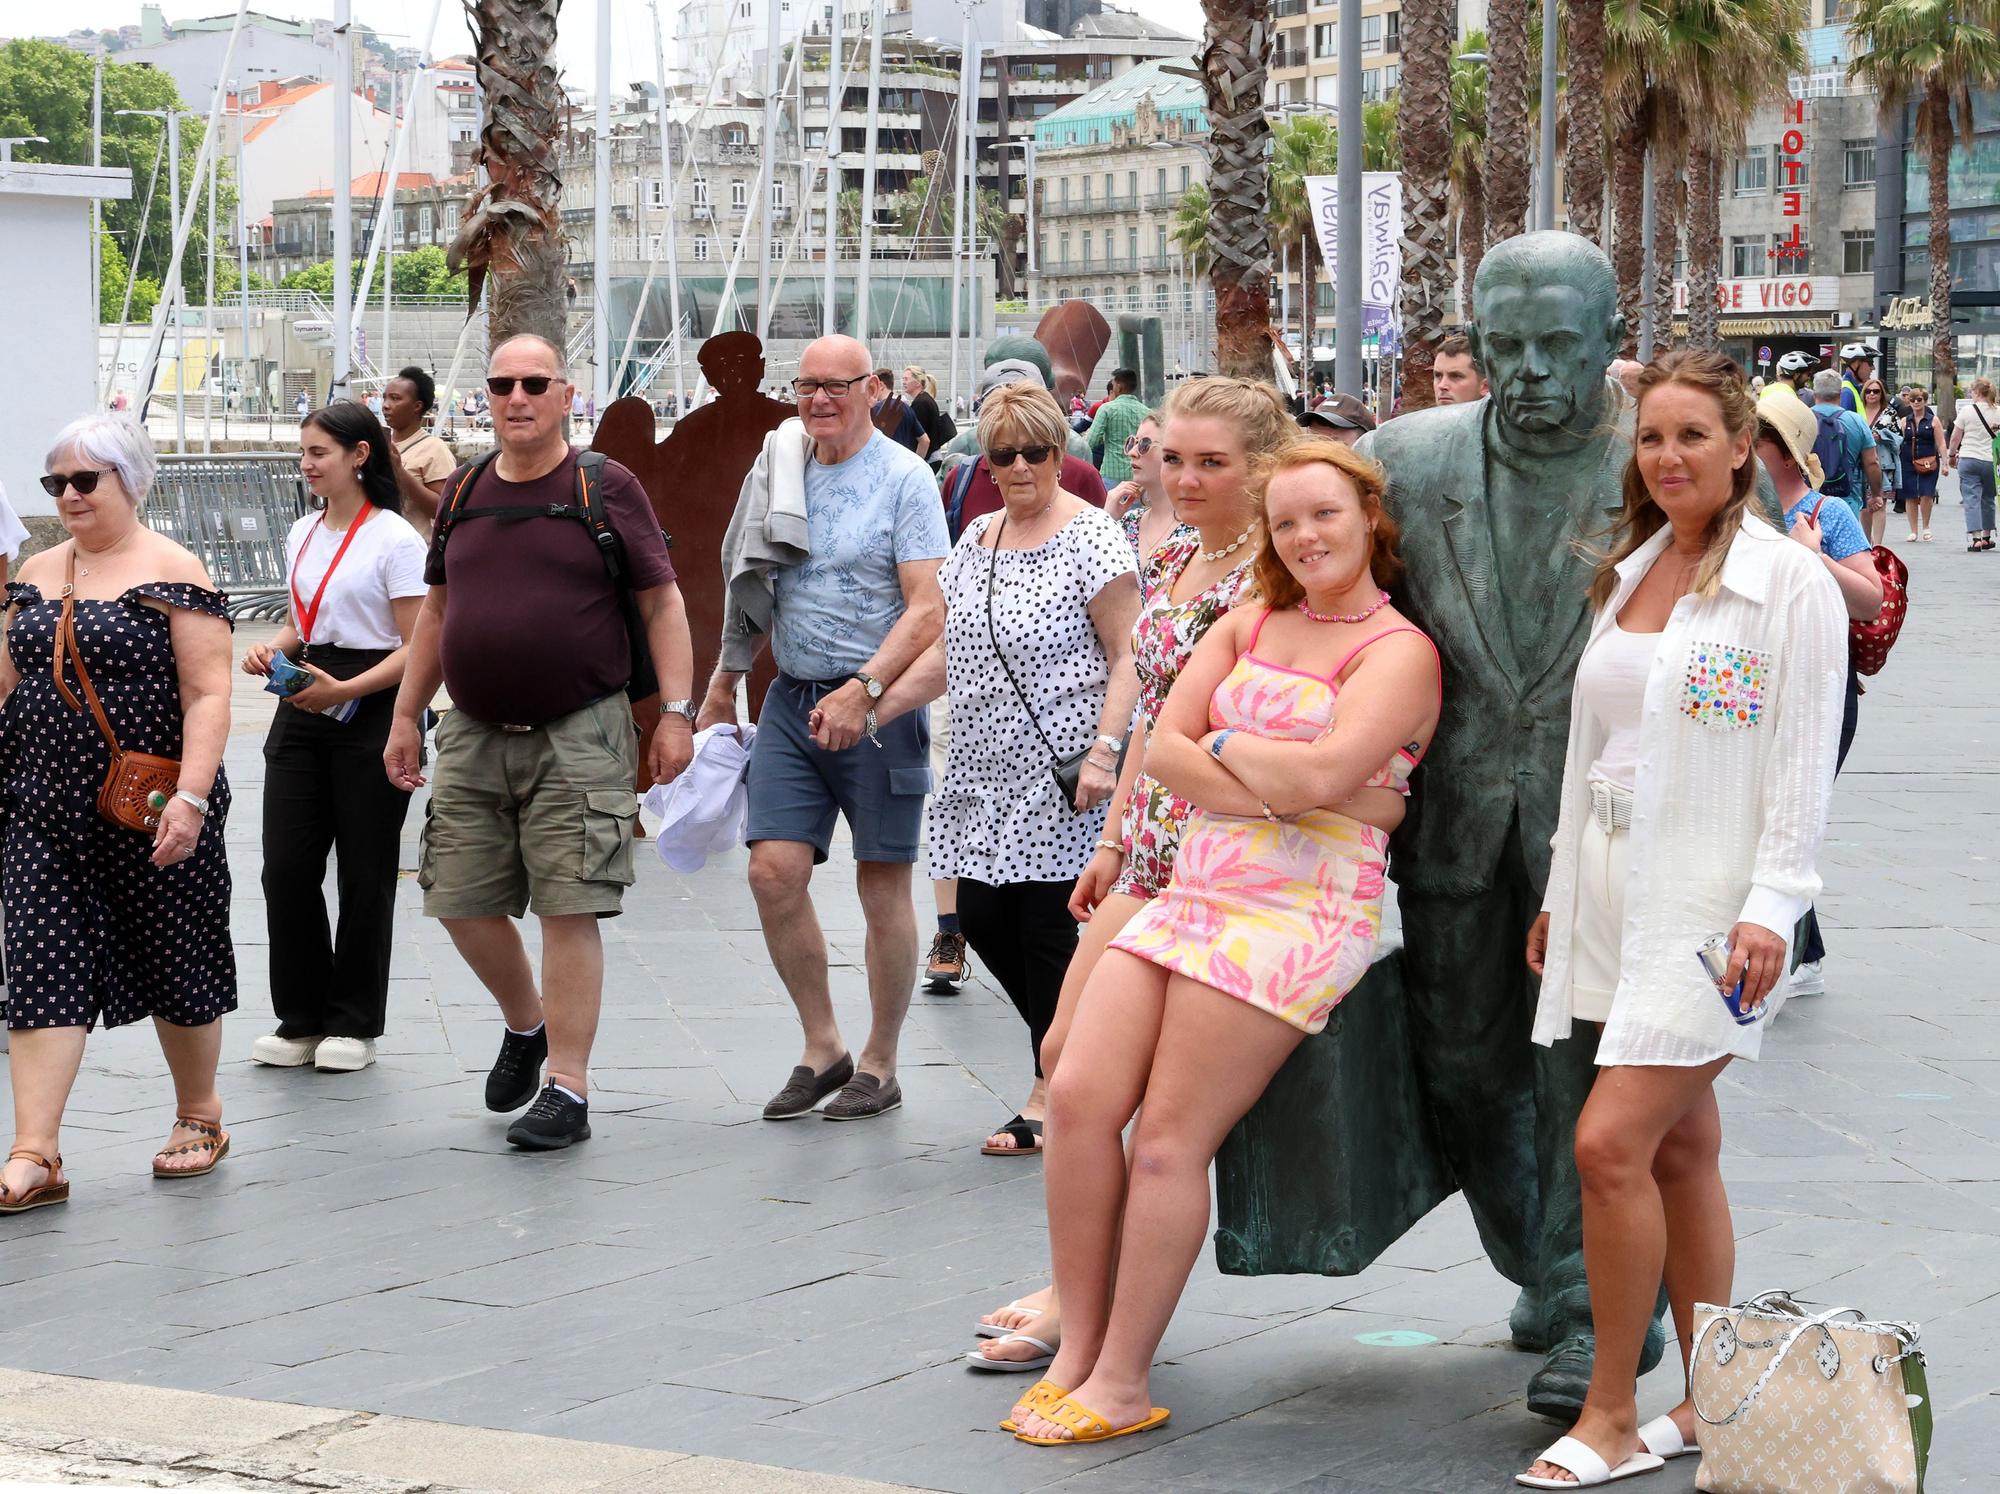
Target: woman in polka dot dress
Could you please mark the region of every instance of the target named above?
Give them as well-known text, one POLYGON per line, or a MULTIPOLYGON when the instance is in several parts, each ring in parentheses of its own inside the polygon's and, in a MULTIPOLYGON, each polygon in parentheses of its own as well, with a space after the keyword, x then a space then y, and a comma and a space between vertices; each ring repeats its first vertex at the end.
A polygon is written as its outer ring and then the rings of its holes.
MULTIPOLYGON (((5 905, 15 1145, 0 1177, 0 1213, 67 1201, 59 1144, 60 1124, 89 1029, 152 1018, 175 1082, 177 1118, 153 1163, 155 1177, 185 1177, 210 1172, 228 1150, 215 1083, 221 1016, 237 1006, 223 828, 230 796, 220 763, 229 728, 230 624, 198 558, 139 522, 138 510, 157 470, 149 438, 130 420, 90 415, 66 428, 47 457, 48 487, 72 539, 27 561, 7 591, 7 628, 0 663, 0 893, 5 905), (67 587, 73 599, 77 651, 123 749, 179 758, 180 781, 151 835, 111 823, 95 807, 111 752, 92 715, 69 704, 54 675, 54 642, 67 587)), ((82 698, 74 665, 64 666, 67 695, 82 698)))

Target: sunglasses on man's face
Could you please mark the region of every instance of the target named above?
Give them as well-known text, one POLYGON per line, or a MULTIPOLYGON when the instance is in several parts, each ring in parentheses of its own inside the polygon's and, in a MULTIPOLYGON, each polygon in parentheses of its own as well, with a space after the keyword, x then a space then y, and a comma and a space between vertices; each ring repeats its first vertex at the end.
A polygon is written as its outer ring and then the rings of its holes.
POLYGON ((1039 466, 1049 461, 1055 450, 1054 446, 1044 444, 1015 448, 1004 448, 987 451, 987 458, 990 466, 997 471, 1015 467, 1017 458, 1025 458, 1031 466, 1039 466))
POLYGON ((1132 437, 1127 440, 1124 448, 1127 455, 1144 455, 1151 451, 1155 443, 1154 438, 1142 437, 1132 437))
POLYGON ((102 477, 109 474, 110 469, 84 469, 71 474, 53 473, 42 476, 39 480, 44 491, 52 498, 60 498, 66 487, 72 487, 78 494, 88 496, 95 491, 102 477))
POLYGON ((517 378, 505 376, 491 376, 486 379, 486 386, 494 397, 505 398, 511 396, 517 383, 530 397, 539 397, 546 394, 552 384, 564 382, 556 377, 536 375, 517 378))

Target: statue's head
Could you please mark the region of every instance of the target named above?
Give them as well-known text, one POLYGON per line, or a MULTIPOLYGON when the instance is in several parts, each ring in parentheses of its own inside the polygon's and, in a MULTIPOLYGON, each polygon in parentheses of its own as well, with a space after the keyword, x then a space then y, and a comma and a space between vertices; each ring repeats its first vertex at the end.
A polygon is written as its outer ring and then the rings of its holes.
POLYGON ((733 330, 707 339, 698 350, 698 364, 709 383, 721 394, 755 392, 765 373, 765 364, 761 342, 752 332, 733 330))
POLYGON ((1053 388, 1055 384, 1053 363, 1048 349, 1033 337, 1015 334, 997 337, 988 346, 983 358, 984 364, 989 367, 1003 361, 1012 360, 1024 361, 1034 365, 1041 374, 1044 387, 1053 388))
POLYGON ((1488 251, 1481 262, 1473 291, 1474 325, 1470 333, 1479 362, 1484 367, 1499 421, 1531 439, 1579 440, 1595 430, 1604 414, 1606 370, 1623 342, 1624 320, 1618 313, 1616 280, 1608 257, 1592 241, 1568 232, 1540 231, 1509 238, 1488 251))

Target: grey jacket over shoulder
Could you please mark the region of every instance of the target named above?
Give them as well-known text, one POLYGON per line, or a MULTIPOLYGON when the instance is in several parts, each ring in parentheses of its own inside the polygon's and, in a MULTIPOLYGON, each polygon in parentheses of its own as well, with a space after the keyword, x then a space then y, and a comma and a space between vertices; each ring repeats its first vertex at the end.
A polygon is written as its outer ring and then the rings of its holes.
POLYGON ((743 484, 734 513, 723 538, 724 616, 718 667, 732 674, 748 673, 755 660, 756 634, 770 633, 774 610, 774 572, 803 563, 810 553, 804 490, 805 466, 810 459, 811 441, 801 421, 793 417, 770 433, 743 484))

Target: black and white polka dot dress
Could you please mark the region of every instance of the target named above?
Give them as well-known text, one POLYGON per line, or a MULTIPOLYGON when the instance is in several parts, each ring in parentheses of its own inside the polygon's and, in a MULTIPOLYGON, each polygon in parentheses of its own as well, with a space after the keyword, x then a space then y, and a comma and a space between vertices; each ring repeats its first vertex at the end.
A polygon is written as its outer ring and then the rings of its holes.
POLYGON ((1072 880, 1079 874, 1103 832, 1104 806, 1079 814, 1064 802, 1052 773, 1052 758, 993 651, 994 634, 1049 743, 1064 756, 1087 747, 1097 735, 1109 683, 1109 663, 1086 609, 1105 586, 1134 570, 1133 557, 1119 524, 1097 508, 1085 508, 1044 544, 1031 549, 984 549, 980 541, 1000 516, 987 514, 972 521, 940 571, 940 583, 947 609, 945 639, 951 732, 945 778, 927 810, 930 878, 970 877, 993 885, 1072 880), (987 579, 995 564, 992 634, 986 616, 987 579))
MULTIPOLYGON (((223 841, 230 791, 220 770, 210 795, 211 810, 192 858, 163 869, 151 865, 152 837, 114 824, 98 813, 95 800, 109 767, 109 748, 90 713, 69 707, 52 678, 53 639, 62 608, 31 585, 11 583, 6 601, 17 608, 6 641, 20 680, 0 713, 0 893, 6 912, 5 956, 10 980, 9 1024, 13 1029, 126 1024, 153 1015, 182 1026, 204 1025, 237 1007, 237 980, 229 927, 231 885, 223 841)), ((225 597, 191 584, 158 582, 133 588, 114 600, 78 600, 75 609, 76 643, 123 749, 179 757, 183 747, 182 710, 168 617, 141 599, 224 617, 225 597)))

